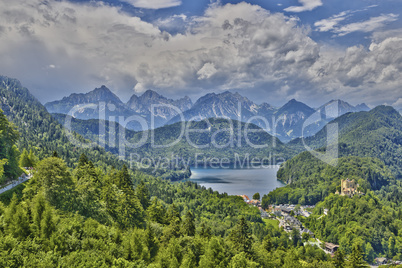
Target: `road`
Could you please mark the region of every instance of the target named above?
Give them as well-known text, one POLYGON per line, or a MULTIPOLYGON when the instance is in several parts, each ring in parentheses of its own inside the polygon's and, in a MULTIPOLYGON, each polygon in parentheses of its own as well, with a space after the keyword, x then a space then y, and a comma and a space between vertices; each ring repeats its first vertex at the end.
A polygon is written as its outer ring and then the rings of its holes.
POLYGON ((25 175, 20 177, 16 180, 13 181, 9 184, 3 188, 0 189, 0 194, 1 194, 11 189, 28 180, 33 176, 31 175, 25 175))

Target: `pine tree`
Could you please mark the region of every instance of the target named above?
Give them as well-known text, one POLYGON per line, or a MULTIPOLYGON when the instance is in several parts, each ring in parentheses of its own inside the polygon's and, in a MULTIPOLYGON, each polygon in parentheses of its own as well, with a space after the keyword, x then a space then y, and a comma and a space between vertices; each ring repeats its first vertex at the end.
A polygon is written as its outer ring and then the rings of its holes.
POLYGON ((148 226, 145 233, 146 243, 147 246, 150 254, 150 259, 153 260, 156 255, 158 250, 158 246, 155 237, 155 235, 151 227, 149 226, 148 226))
POLYGON ((22 167, 32 167, 32 166, 31 162, 29 158, 28 151, 24 148, 22 153, 20 157, 19 164, 22 167))
POLYGON ((373 263, 375 258, 375 252, 372 246, 368 241, 365 248, 366 253, 365 251, 365 253, 366 259, 368 263, 373 263))
POLYGON ((291 236, 292 240, 292 243, 294 247, 297 247, 300 240, 300 236, 299 231, 295 228, 293 228, 291 236))
POLYGON ((87 163, 88 165, 88 160, 87 156, 83 153, 82 153, 79 158, 78 165, 77 167, 82 167, 86 165, 87 163))
POLYGON ((259 267, 259 264, 248 259, 245 253, 243 252, 241 252, 233 257, 230 262, 228 267, 231 268, 241 268, 245 267, 250 268, 254 268, 259 267))
POLYGON ((132 186, 132 182, 129 174, 128 169, 126 165, 123 165, 123 168, 116 174, 115 181, 116 186, 124 191, 131 191, 133 190, 132 186))
POLYGON ((395 243, 396 245, 395 238, 392 236, 391 236, 388 241, 388 252, 387 257, 391 259, 395 255, 396 251, 395 243))
POLYGON ((182 233, 185 235, 190 236, 194 236, 195 234, 195 228, 194 217, 190 210, 188 211, 186 215, 184 222, 183 220, 182 233))
POLYGON ((223 242, 217 237, 216 238, 215 236, 211 238, 205 251, 205 254, 201 256, 200 260, 199 267, 208 268, 223 267, 227 267, 227 264, 225 258, 225 251, 223 245, 222 247, 223 242))
POLYGON ((229 237, 233 244, 235 248, 238 252, 244 252, 247 254, 251 254, 251 249, 253 241, 253 240, 249 226, 246 220, 245 220, 243 216, 238 223, 234 228, 230 234, 230 237, 229 237))
POLYGON ((28 156, 31 166, 30 164, 30 167, 35 167, 37 162, 37 159, 32 150, 31 148, 28 156))
POLYGON ((190 249, 188 253, 184 255, 180 268, 192 268, 197 266, 197 262, 196 257, 191 249, 190 249))
POLYGON ((166 216, 166 210, 164 206, 160 203, 157 198, 154 198, 152 201, 151 206, 149 206, 148 211, 148 216, 151 221, 157 222, 161 224, 166 224, 167 221, 166 216))
POLYGON ((266 235, 264 239, 263 240, 263 245, 264 249, 266 249, 269 253, 272 249, 272 241, 270 235, 266 235))
POLYGON ((348 261, 348 266, 352 268, 364 267, 368 267, 364 260, 363 259, 363 252, 360 245, 357 243, 356 243, 353 245, 352 252, 349 256, 348 261))
POLYGON ((46 208, 46 202, 42 194, 38 194, 35 200, 33 211, 33 230, 36 235, 40 236, 41 228, 41 222, 43 218, 43 214, 46 208))
POLYGON ((44 210, 43 218, 41 222, 41 234, 42 238, 47 239, 49 239, 51 235, 55 230, 55 224, 53 219, 53 215, 52 211, 50 207, 47 207, 45 211, 44 210))
POLYGON ((27 238, 30 232, 29 225, 29 221, 28 216, 26 210, 22 207, 21 203, 17 208, 16 212, 13 216, 13 226, 14 224, 13 232, 13 236, 20 239, 24 239, 27 238))
POLYGON ((260 200, 260 195, 258 192, 254 194, 252 198, 255 200, 260 200))
POLYGON ((333 260, 334 262, 335 267, 343 268, 345 264, 345 261, 343 251, 340 249, 339 249, 335 252, 335 256, 333 260))
POLYGON ((209 226, 207 227, 204 222, 201 225, 201 227, 200 236, 206 238, 211 238, 212 234, 211 233, 211 228, 209 226))
POLYGON ((144 210, 146 210, 149 206, 150 195, 147 187, 144 182, 145 181, 141 181, 139 185, 137 186, 136 190, 136 194, 138 198, 139 199, 142 206, 143 206, 144 210))
POLYGON ((178 210, 175 204, 174 203, 170 205, 167 211, 167 220, 168 222, 172 222, 176 220, 179 220, 177 221, 181 222, 180 212, 178 210))

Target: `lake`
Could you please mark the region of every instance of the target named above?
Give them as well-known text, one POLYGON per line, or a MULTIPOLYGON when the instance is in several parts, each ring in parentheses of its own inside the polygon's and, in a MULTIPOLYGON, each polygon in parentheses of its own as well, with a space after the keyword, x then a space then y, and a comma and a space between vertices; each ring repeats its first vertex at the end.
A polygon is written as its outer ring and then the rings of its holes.
POLYGON ((232 168, 225 169, 201 168, 191 168, 192 175, 191 175, 190 180, 208 188, 211 188, 215 191, 222 193, 226 192, 230 195, 241 195, 245 194, 251 198, 256 192, 260 193, 261 197, 266 194, 277 188, 285 186, 285 184, 277 180, 276 176, 279 166, 269 166, 271 167, 261 168, 238 169, 232 168))

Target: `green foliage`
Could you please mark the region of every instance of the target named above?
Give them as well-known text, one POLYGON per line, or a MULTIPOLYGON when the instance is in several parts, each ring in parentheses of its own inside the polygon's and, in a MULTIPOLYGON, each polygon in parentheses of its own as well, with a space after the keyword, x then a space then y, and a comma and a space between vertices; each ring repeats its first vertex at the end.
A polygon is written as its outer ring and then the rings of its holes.
POLYGON ((18 177, 22 172, 18 165, 19 153, 18 149, 15 145, 19 137, 19 133, 16 131, 15 127, 12 123, 8 121, 2 110, 0 108, 0 157, 1 161, 0 166, 0 184, 4 182, 8 179, 14 179, 18 177))
MULTIPOLYGON (((153 134, 154 142, 159 148, 151 144, 151 131, 141 131, 141 132, 125 129, 125 136, 128 141, 133 144, 139 143, 142 138, 146 138, 145 144, 138 148, 126 148, 126 153, 128 157, 133 152, 141 158, 151 158, 162 163, 157 169, 167 177, 173 181, 184 178, 180 172, 175 172, 179 167, 175 166, 175 155, 189 164, 195 164, 195 155, 200 154, 202 158, 210 159, 215 158, 228 158, 229 162, 233 163, 236 161, 235 154, 240 156, 241 162, 248 154, 251 159, 255 157, 261 159, 275 155, 276 159, 286 159, 303 150, 294 151, 292 147, 288 147, 275 137, 272 136, 254 124, 248 124, 234 120, 230 121, 220 118, 211 118, 207 120, 201 121, 184 122, 184 126, 189 130, 186 135, 182 135, 183 124, 181 122, 168 125, 155 129, 153 134), (251 145, 265 145, 265 148, 257 148, 251 145), (172 146, 159 146, 172 144, 174 141, 179 141, 172 146), (247 133, 246 127, 250 130, 246 138, 244 133, 247 133), (164 161, 169 158, 172 162, 164 161), (192 130, 201 130, 197 132, 192 130), (172 159, 172 152, 174 155, 172 159)), ((99 120, 88 120, 72 119, 72 129, 86 138, 95 142, 99 140, 99 120)), ((104 137, 106 142, 105 148, 109 151, 114 153, 118 153, 117 141, 113 146, 108 143, 108 137, 104 137)), ((54 117, 62 124, 65 120, 65 115, 55 114, 54 117)), ((120 129, 117 123, 115 129, 116 137, 118 137, 120 129)), ((109 127, 108 121, 106 124, 106 132, 113 131, 109 127)), ((156 168, 150 163, 150 172, 156 168)), ((146 171, 148 173, 146 168, 142 167, 142 171, 146 171)), ((181 172, 189 172, 185 168, 181 172)))
POLYGON ((23 151, 20 156, 19 165, 22 167, 30 167, 32 166, 31 164, 31 160, 30 162, 28 152, 24 147, 23 151))
POLYGON ((230 234, 230 240, 233 244, 234 247, 237 252, 243 252, 250 256, 251 253, 251 248, 253 243, 253 239, 251 235, 251 231, 249 226, 244 218, 241 218, 239 222, 230 234))
POLYGON ((65 163, 62 159, 54 157, 50 157, 41 161, 38 165, 37 170, 34 175, 34 178, 30 181, 26 190, 28 192, 34 193, 35 192, 39 192, 39 189, 43 189, 43 192, 46 199, 53 205, 60 208, 64 206, 63 201, 71 196, 71 188, 73 184, 71 175, 68 171, 65 163))
POLYGON ((259 193, 255 193, 252 198, 252 199, 259 200, 260 200, 260 194, 259 193))
POLYGON ((368 267, 366 263, 363 259, 363 253, 361 248, 359 244, 357 243, 353 245, 352 252, 349 256, 347 266, 351 268, 366 267, 368 267))
POLYGON ((23 190, 24 190, 26 186, 26 182, 21 184, 20 184, 7 191, 6 191, 1 194, 0 195, 0 202, 5 203, 3 204, 8 205, 11 201, 11 200, 14 195, 16 196, 18 200, 21 200, 23 195, 23 190))
POLYGON ((355 243, 359 243, 359 246, 365 254, 365 260, 371 262, 374 258, 380 254, 386 255, 390 258, 396 257, 401 258, 402 237, 398 231, 402 228, 402 220, 393 216, 395 210, 382 204, 381 200, 373 192, 369 192, 364 196, 355 196, 351 198, 345 196, 333 195, 328 196, 325 200, 317 205, 312 216, 304 220, 304 224, 320 239, 340 245, 341 249, 347 254, 351 254, 355 243), (327 208, 328 212, 326 216, 322 216, 322 212, 323 208, 327 208))
POLYGON ((342 249, 338 249, 335 253, 334 260, 333 259, 335 267, 340 268, 344 267, 345 265, 345 259, 344 254, 342 249))
MULTIPOLYGON (((350 156, 367 157, 377 158, 384 162, 390 169, 393 175, 398 178, 402 178, 402 115, 390 106, 379 106, 368 112, 349 113, 342 116, 329 123, 333 124, 337 124, 339 129, 339 151, 340 157, 350 156)), ((327 134, 326 128, 324 128, 315 135, 304 140, 306 144, 315 149, 323 148, 326 144, 327 134)), ((303 142, 299 138, 287 144, 295 150, 304 150, 303 142)))
POLYGON ((194 215, 190 212, 192 211, 188 211, 185 218, 184 223, 183 221, 182 232, 183 234, 189 236, 194 236, 195 234, 195 228, 194 215))
POLYGON ((36 164, 36 158, 34 155, 32 150, 30 150, 29 154, 28 152, 24 147, 23 151, 20 156, 19 165, 22 167, 34 167, 36 164))
MULTIPOLYGON (((89 159, 96 159, 96 165, 105 168, 110 165, 121 168, 122 164, 115 156, 110 153, 105 152, 103 148, 97 146, 86 148, 82 148, 70 142, 70 138, 88 145, 88 141, 73 131, 69 138, 66 131, 47 111, 45 107, 22 86, 18 80, 0 76, 0 103, 5 112, 4 113, 12 124, 6 124, 8 131, 3 132, 9 141, 6 145, 14 144, 18 138, 16 132, 11 130, 15 124, 20 136, 16 146, 22 151, 25 148, 31 148, 30 159, 37 159, 33 155, 41 159, 52 156, 55 151, 66 162, 67 166, 72 167, 78 160, 81 153, 85 153, 89 159)), ((10 171, 4 175, 8 178, 13 178, 18 175, 18 170, 11 167, 10 171)), ((7 158, 3 156, 9 146, 4 147, 0 145, 0 159, 7 158)), ((3 125, 5 118, 2 113, 0 116, 0 125, 3 125)), ((15 163, 18 164, 18 156, 15 163)), ((8 167, 5 165, 6 171, 8 167)))
POLYGON ((336 167, 327 164, 314 157, 308 152, 304 152, 293 158, 282 165, 277 174, 277 178, 289 184, 285 187, 279 188, 271 192, 263 197, 262 202, 263 207, 267 207, 270 204, 284 204, 289 203, 305 205, 313 205, 320 201, 324 200, 330 193, 334 193, 340 189, 341 180, 347 178, 356 180, 362 187, 361 191, 366 192, 372 190, 378 190, 385 186, 396 183, 394 177, 389 169, 382 161, 373 158, 347 157, 340 158, 336 167))
POLYGON ((36 266, 55 267, 59 266, 98 267, 257 267, 276 267, 300 265, 301 261, 314 263, 320 265, 331 264, 327 256, 318 253, 319 250, 307 248, 296 254, 294 250, 303 248, 300 244, 293 246, 286 233, 263 223, 258 209, 247 205, 241 198, 217 193, 190 182, 174 183, 148 176, 138 171, 133 172, 124 167, 120 170, 111 169, 106 173, 92 164, 90 160, 82 161, 74 170, 70 170, 62 159, 57 157, 50 157, 38 162, 35 175, 27 184, 22 198, 13 197, 8 206, 0 205, 0 267, 19 267, 36 266))

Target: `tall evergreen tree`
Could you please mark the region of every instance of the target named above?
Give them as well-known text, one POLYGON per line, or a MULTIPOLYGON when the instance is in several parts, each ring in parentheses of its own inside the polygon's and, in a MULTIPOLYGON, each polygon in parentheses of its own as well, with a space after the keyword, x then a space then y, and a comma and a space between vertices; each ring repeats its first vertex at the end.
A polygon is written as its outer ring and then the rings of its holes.
POLYGON ((193 213, 190 212, 192 211, 188 211, 186 215, 185 219, 183 222, 182 231, 184 235, 190 236, 194 236, 195 234, 195 228, 194 217, 193 213))
POLYGON ((333 260, 335 267, 339 268, 343 268, 345 265, 345 260, 344 256, 343 251, 342 249, 339 249, 335 252, 335 256, 333 260))
POLYGON ((30 149, 28 157, 31 165, 29 166, 31 167, 35 167, 37 162, 37 159, 35 155, 34 154, 32 149, 30 149))
POLYGON ((238 252, 244 252, 249 255, 251 255, 251 251, 253 240, 250 228, 247 222, 244 217, 242 217, 232 231, 229 238, 232 242, 235 248, 238 252))
POLYGON ((135 191, 137 196, 140 201, 140 202, 144 209, 145 211, 149 206, 150 200, 150 196, 149 191, 143 180, 141 180, 140 184, 136 187, 136 191, 135 191))
POLYGON ((79 158, 78 165, 78 167, 81 167, 86 165, 87 163, 88 165, 88 160, 87 156, 83 153, 82 153, 79 158))
POLYGON ((24 147, 23 151, 20 156, 19 165, 22 167, 32 167, 31 161, 30 161, 28 152, 24 147))
POLYGON ((124 191, 133 190, 132 186, 132 182, 129 174, 128 169, 126 165, 123 165, 122 169, 116 174, 115 181, 116 186, 124 191))
POLYGON ((368 267, 365 261, 364 260, 363 252, 361 248, 360 244, 356 243, 353 246, 352 251, 348 258, 348 267, 355 268, 364 267, 368 267))

